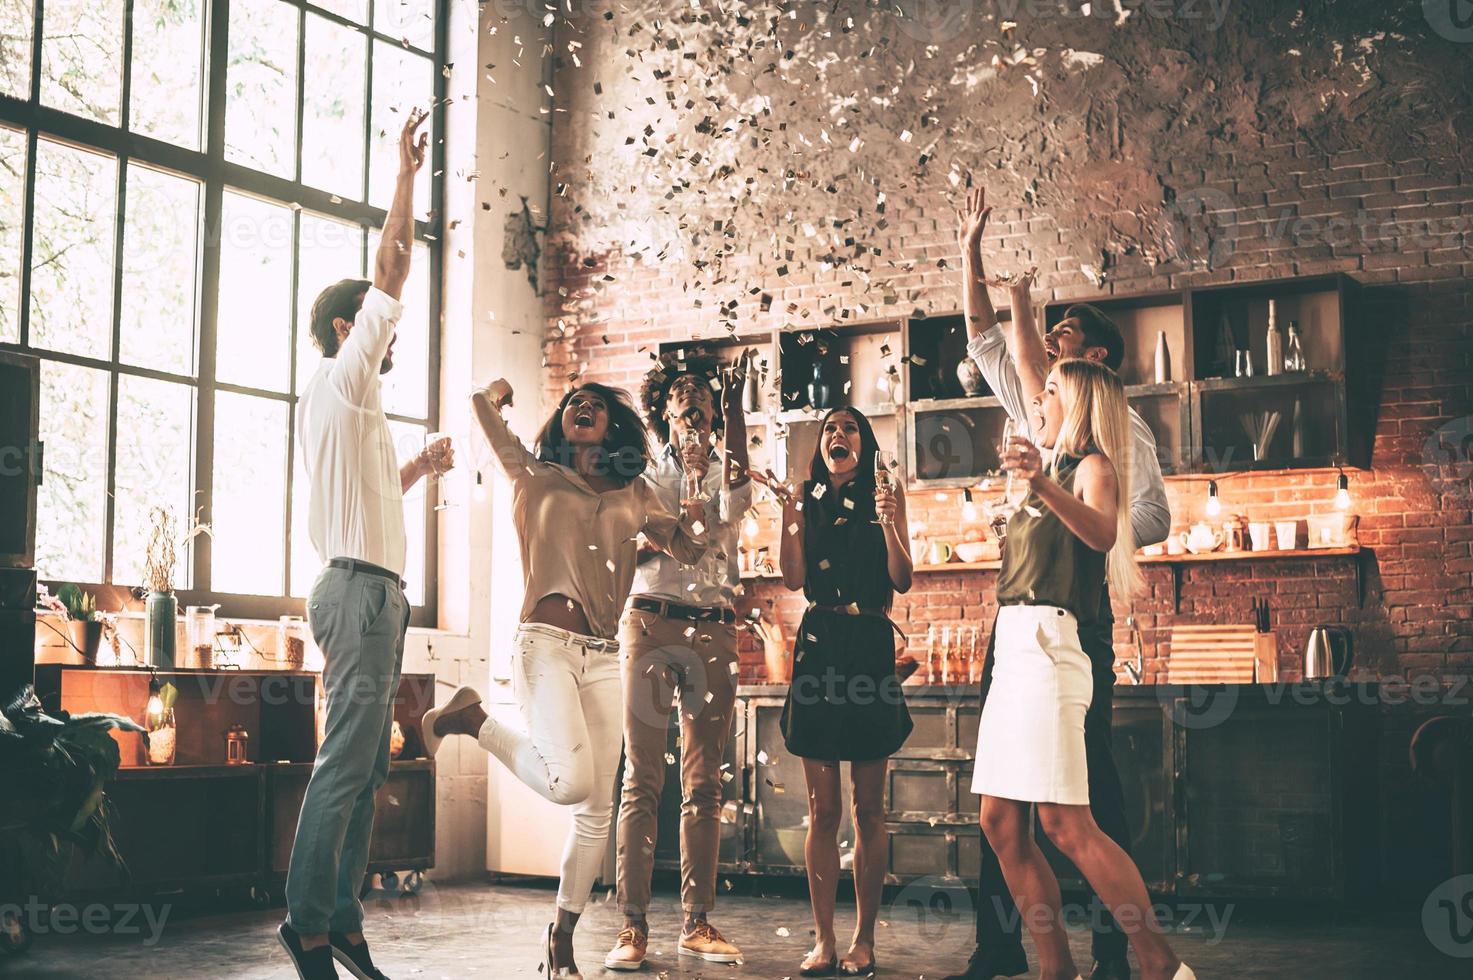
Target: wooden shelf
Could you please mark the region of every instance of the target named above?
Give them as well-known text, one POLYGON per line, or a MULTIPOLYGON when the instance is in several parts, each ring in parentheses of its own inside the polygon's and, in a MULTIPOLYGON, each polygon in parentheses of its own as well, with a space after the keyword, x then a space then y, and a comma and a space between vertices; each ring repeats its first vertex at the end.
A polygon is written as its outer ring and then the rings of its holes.
POLYGON ((1170 554, 1154 555, 1137 555, 1137 561, 1142 564, 1187 564, 1205 562, 1264 560, 1286 558, 1303 558, 1348 556, 1360 554, 1361 548, 1357 545, 1337 548, 1303 548, 1287 550, 1270 550, 1258 551, 1246 550, 1231 552, 1215 551, 1196 554, 1189 553, 1177 555, 1170 554))

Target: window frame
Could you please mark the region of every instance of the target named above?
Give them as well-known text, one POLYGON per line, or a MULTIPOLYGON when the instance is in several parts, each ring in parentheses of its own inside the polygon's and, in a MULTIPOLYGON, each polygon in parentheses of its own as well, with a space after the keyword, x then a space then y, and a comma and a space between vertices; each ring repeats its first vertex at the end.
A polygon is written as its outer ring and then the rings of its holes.
MULTIPOLYGON (((427 247, 428 275, 426 416, 389 415, 388 419, 439 431, 443 269, 444 135, 450 9, 448 0, 434 0, 433 51, 412 46, 372 28, 376 4, 395 0, 369 0, 363 25, 304 0, 273 0, 296 8, 298 27, 294 180, 278 177, 225 159, 225 136, 230 0, 203 0, 201 63, 202 150, 193 150, 131 131, 133 0, 125 0, 119 125, 114 126, 44 105, 41 101, 44 0, 33 0, 30 90, 25 100, 0 92, 0 124, 23 133, 26 148, 17 343, 0 342, 0 347, 51 361, 107 371, 109 378, 102 582, 79 584, 112 606, 139 596, 140 589, 113 582, 119 380, 126 375, 192 385, 196 407, 191 425, 194 506, 209 523, 213 506, 214 414, 216 392, 233 392, 286 403, 288 422, 282 550, 282 595, 268 596, 216 592, 200 583, 210 583, 212 542, 206 534, 192 540, 188 553, 192 587, 175 589, 180 605, 219 605, 222 618, 267 619, 302 613, 304 599, 293 597, 292 564, 292 511, 296 461, 297 355, 299 331, 306 330, 298 295, 301 249, 301 220, 304 212, 362 227, 365 251, 388 212, 368 204, 373 124, 373 45, 380 40, 431 59, 434 85, 430 152, 425 164, 430 170, 429 220, 414 219, 414 241, 427 247), (104 359, 30 346, 30 316, 37 145, 42 138, 112 155, 118 168, 114 222, 110 348, 104 359), (123 263, 128 165, 134 162, 199 181, 203 204, 196 247, 196 295, 195 375, 187 376, 124 363, 121 352, 123 263), (291 273, 290 373, 284 393, 221 382, 215 378, 223 200, 226 190, 252 195, 293 210, 291 273), (301 184, 307 13, 358 31, 365 43, 362 200, 301 184)), ((411 610, 411 626, 436 627, 438 603, 438 526, 432 492, 422 500, 425 521, 424 602, 411 610)), ((372 279, 372 255, 365 255, 363 267, 372 279)), ((189 515, 177 515, 182 526, 189 515)))

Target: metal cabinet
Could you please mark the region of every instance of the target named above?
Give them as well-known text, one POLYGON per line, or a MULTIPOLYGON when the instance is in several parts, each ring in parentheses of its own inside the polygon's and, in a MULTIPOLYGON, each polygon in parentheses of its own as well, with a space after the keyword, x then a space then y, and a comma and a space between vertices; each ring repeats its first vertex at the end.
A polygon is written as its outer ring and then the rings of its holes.
MULTIPOLYGON (((1346 897, 1374 877, 1379 821, 1375 768, 1356 761, 1375 758, 1378 720, 1373 685, 1240 686, 1194 689, 1160 686, 1120 687, 1113 707, 1114 754, 1122 782, 1133 857, 1152 893, 1188 897, 1265 896, 1336 900, 1346 897), (1204 691, 1230 707, 1218 716, 1202 709, 1204 691)), ((905 689, 916 730, 892 760, 885 793, 888 842, 887 884, 902 884, 926 875, 975 885, 981 864, 978 798, 969 791, 979 708, 974 687, 931 686, 905 689)), ((721 859, 723 874, 803 875, 803 849, 808 820, 802 761, 786 754, 779 725, 785 690, 780 684, 742 687, 727 762, 733 777, 725 783, 721 859)), ((662 803, 656 866, 679 867, 678 743, 671 731, 671 766, 662 803)), ((1039 843, 1066 889, 1085 887, 1080 873, 1040 833, 1039 843)), ((853 842, 846 776, 841 844, 853 842)))

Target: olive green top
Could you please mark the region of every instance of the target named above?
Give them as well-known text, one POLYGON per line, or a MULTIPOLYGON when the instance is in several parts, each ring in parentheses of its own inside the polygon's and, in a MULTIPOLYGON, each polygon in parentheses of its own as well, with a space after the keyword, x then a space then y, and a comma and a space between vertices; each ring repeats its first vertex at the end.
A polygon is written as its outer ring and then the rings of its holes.
MULTIPOLYGON (((1044 504, 1036 492, 1030 491, 1021 506, 1008 522, 996 594, 999 605, 1046 605, 1060 607, 1072 613, 1081 622, 1090 622, 1097 616, 1106 575, 1106 554, 1091 548, 1069 529, 1055 512, 1044 504)), ((1054 477, 1067 492, 1074 493, 1074 479, 1082 457, 1062 457, 1054 477)))

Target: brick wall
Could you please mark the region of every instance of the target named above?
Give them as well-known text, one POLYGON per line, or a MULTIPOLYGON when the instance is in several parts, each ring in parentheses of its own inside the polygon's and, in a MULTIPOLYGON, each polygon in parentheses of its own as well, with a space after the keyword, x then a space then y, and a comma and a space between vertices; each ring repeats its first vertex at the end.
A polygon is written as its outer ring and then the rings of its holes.
MULTIPOLYGON (((546 380, 553 395, 577 375, 635 389, 659 341, 955 310, 960 305, 952 207, 971 172, 996 203, 985 246, 995 269, 1038 264, 1048 300, 1344 271, 1365 285, 1383 377, 1371 470, 1350 472, 1362 543, 1374 550, 1364 609, 1357 602, 1354 563, 1335 559, 1262 561, 1187 568, 1175 611, 1170 570, 1149 569, 1150 594, 1132 607, 1143 628, 1149 678, 1160 669, 1165 629, 1177 622, 1249 622, 1249 599, 1267 595, 1279 630, 1281 665, 1292 670, 1310 624, 1346 621, 1360 626, 1360 663, 1379 675, 1473 667, 1473 535, 1467 467, 1429 468, 1428 440, 1444 426, 1466 432, 1473 405, 1473 107, 1473 46, 1444 38, 1423 19, 1419 2, 1232 6, 1218 26, 1199 3, 1164 9, 1065 17, 1040 5, 918 5, 948 12, 931 21, 898 19, 893 4, 736 5, 744 14, 677 2, 588 4, 558 21, 552 162, 555 184, 546 257, 546 380)), ((993 572, 920 574, 894 617, 916 639, 928 625, 990 622, 993 572)), ((1335 489, 1334 470, 1234 477, 1220 485, 1225 510, 1271 520, 1328 511, 1335 489)), ((959 523, 959 496, 916 492, 911 508, 937 535, 959 523)), ((792 629, 804 603, 772 581, 751 582, 746 601, 777 609, 792 629)), ((1181 477, 1168 482, 1177 527, 1200 517, 1205 483, 1181 477)), ((744 657, 744 677, 761 676, 755 648, 744 657)))

